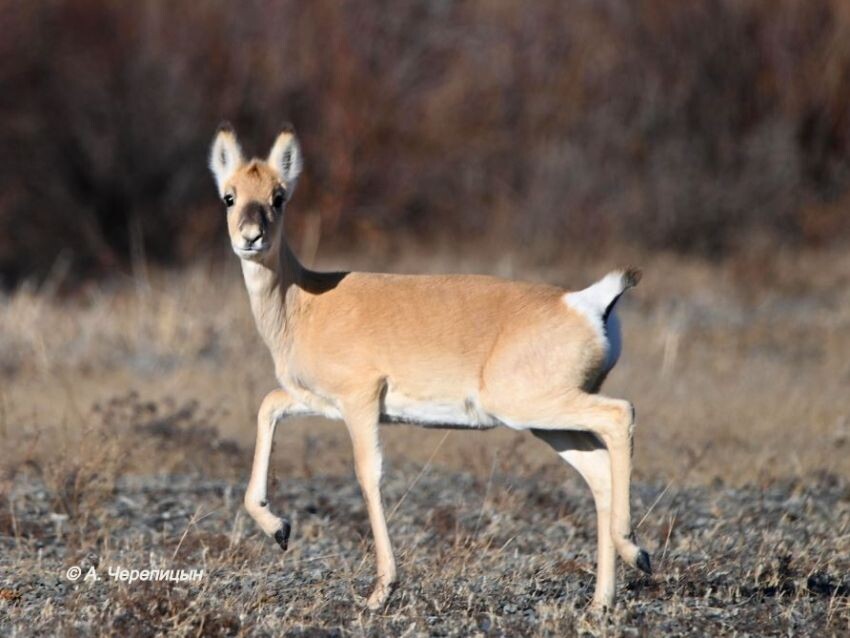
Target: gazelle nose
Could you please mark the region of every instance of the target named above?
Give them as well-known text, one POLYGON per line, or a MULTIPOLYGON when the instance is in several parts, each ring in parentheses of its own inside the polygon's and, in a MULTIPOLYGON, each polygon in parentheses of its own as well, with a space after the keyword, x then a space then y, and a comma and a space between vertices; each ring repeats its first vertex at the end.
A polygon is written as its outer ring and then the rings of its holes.
POLYGON ((260 242, 263 236, 262 230, 259 226, 251 225, 241 229, 242 236, 248 246, 252 246, 260 242))
POLYGON ((249 202, 245 206, 240 217, 240 222, 239 229, 243 239, 246 243, 246 247, 251 247, 260 242, 263 236, 266 223, 265 213, 263 204, 256 202, 249 202))

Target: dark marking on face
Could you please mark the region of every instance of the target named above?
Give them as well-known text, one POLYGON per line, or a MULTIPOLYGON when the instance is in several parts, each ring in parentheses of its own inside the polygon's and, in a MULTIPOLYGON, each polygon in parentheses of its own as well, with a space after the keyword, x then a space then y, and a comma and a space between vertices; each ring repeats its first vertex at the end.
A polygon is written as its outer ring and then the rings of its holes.
POLYGON ((262 203, 254 201, 246 204, 243 210, 241 223, 252 223, 264 228, 271 221, 270 217, 266 212, 266 208, 262 203))

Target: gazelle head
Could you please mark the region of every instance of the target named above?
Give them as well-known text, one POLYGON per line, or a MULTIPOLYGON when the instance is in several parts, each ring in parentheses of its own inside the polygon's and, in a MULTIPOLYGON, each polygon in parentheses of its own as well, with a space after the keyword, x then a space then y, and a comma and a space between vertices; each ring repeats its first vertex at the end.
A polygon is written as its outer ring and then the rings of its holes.
POLYGON ((226 207, 228 229, 233 249, 242 260, 264 262, 279 244, 284 209, 294 190, 302 166, 301 151, 293 128, 288 124, 278 135, 267 158, 245 160, 234 130, 229 124, 225 123, 219 127, 211 149, 209 162, 222 200, 226 207))

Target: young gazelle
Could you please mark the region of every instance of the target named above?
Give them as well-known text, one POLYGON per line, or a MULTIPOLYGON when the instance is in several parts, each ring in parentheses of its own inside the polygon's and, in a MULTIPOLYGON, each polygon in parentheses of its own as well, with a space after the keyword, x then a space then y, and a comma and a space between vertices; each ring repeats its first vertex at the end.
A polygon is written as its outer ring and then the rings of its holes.
POLYGON ((550 285, 516 282, 483 276, 410 276, 353 272, 319 273, 303 267, 289 248, 284 230, 284 211, 302 168, 301 150, 292 128, 286 127, 278 136, 266 160, 244 158, 232 127, 222 124, 211 147, 210 166, 227 211, 227 224, 233 249, 239 257, 256 324, 272 355, 280 388, 269 393, 260 406, 253 466, 244 503, 259 526, 286 550, 291 524, 271 513, 267 499, 267 477, 274 430, 278 421, 293 415, 316 414, 344 420, 352 440, 356 475, 364 496, 374 536, 378 580, 367 602, 373 610, 385 603, 397 576, 380 490, 381 462, 378 427, 380 421, 481 429, 502 425, 529 431, 550 445, 585 478, 595 498, 598 532, 598 559, 594 606, 610 606, 615 590, 615 552, 630 565, 650 573, 649 554, 632 542, 629 497, 634 411, 629 402, 596 394, 620 354, 620 334, 614 306, 620 295, 640 280, 638 270, 614 271, 587 289, 572 293, 550 285))

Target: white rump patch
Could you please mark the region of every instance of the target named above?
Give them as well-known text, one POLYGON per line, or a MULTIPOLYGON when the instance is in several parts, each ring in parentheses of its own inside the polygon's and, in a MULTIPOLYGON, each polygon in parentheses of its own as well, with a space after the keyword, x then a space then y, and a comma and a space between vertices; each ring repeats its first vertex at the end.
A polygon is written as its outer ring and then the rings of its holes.
POLYGON ((606 353, 605 372, 610 371, 616 363, 622 350, 620 324, 615 309, 610 307, 624 291, 623 273, 619 271, 613 271, 591 286, 581 291, 566 293, 562 298, 566 305, 583 316, 598 337, 606 353), (609 310, 607 317, 603 315, 609 310))
POLYGON ((575 309, 583 312, 588 315, 595 315, 601 318, 609 307, 625 289, 622 271, 613 271, 594 284, 580 291, 566 293, 563 298, 566 303, 575 309))

